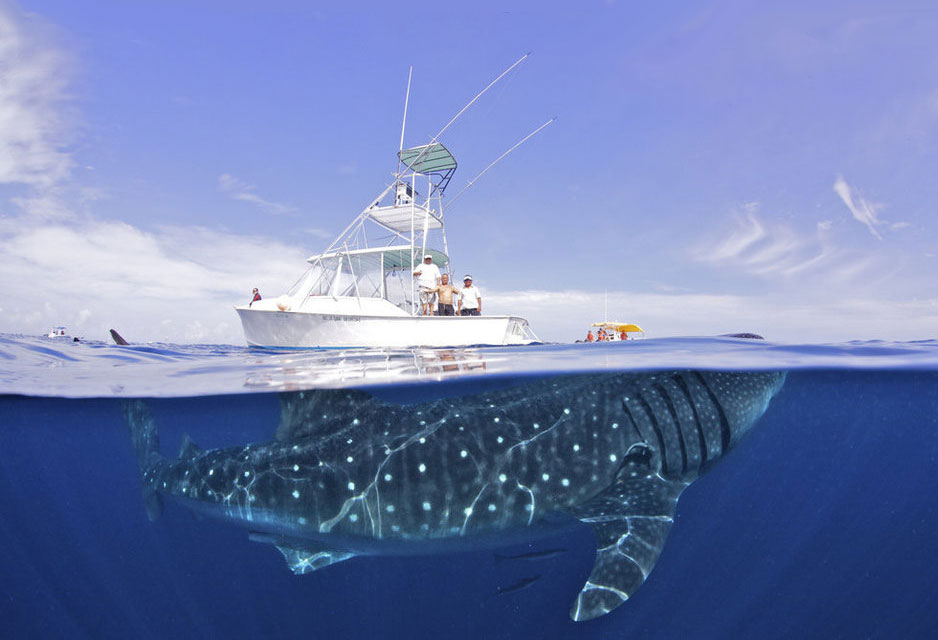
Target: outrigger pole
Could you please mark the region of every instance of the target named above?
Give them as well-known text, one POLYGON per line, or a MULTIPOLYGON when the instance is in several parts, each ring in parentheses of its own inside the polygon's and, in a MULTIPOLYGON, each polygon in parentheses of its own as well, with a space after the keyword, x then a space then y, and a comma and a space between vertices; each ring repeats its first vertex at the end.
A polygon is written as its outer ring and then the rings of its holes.
POLYGON ((543 129, 552 123, 557 118, 555 117, 549 120, 530 133, 502 154, 466 184, 461 191, 456 194, 453 198, 449 200, 448 206, 451 208, 456 200, 488 171, 509 154, 543 129))
MULTIPOLYGON (((529 51, 511 65, 483 89, 452 118, 431 140, 417 157, 412 160, 412 164, 419 162, 430 150, 448 128, 475 102, 506 75, 533 53, 529 51)), ((403 140, 401 145, 403 147, 403 140)))
POLYGON ((529 56, 532 52, 528 52, 509 67, 491 82, 455 115, 431 141, 430 145, 438 140, 442 135, 467 109, 494 85, 529 56))

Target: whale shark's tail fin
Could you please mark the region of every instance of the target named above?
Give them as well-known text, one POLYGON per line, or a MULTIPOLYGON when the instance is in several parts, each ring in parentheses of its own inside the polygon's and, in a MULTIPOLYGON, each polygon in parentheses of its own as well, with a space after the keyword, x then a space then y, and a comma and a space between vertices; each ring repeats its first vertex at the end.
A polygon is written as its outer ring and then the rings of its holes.
POLYGON ((143 500, 150 521, 154 521, 159 518, 162 513, 162 499, 156 491, 146 479, 153 474, 155 465, 163 458, 159 452, 159 434, 150 409, 144 401, 139 399, 127 401, 123 404, 123 410, 130 432, 144 484, 143 489, 143 500))

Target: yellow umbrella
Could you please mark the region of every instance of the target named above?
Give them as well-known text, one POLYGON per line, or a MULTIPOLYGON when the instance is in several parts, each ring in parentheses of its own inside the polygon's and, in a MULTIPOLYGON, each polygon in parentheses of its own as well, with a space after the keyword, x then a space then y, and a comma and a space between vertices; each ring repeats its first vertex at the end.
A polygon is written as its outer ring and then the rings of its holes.
POLYGON ((628 323, 608 322, 597 322, 590 325, 594 327, 599 327, 605 330, 613 330, 620 333, 623 332, 644 332, 642 328, 635 324, 628 323))

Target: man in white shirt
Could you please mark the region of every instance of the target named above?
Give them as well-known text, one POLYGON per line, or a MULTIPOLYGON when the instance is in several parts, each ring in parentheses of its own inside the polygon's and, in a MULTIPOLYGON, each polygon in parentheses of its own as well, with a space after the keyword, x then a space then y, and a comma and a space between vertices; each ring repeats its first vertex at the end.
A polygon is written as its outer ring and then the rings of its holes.
POLYGON ((481 292, 478 288, 473 286, 471 274, 464 277, 464 287, 459 291, 458 312, 460 316, 477 316, 481 315, 482 309, 482 297, 481 292))
POLYGON ((432 310, 435 291, 436 287, 440 285, 441 277, 440 270, 432 261, 432 255, 426 254, 424 257, 424 263, 415 269, 413 274, 417 279, 418 288, 422 309, 422 315, 432 315, 432 310))

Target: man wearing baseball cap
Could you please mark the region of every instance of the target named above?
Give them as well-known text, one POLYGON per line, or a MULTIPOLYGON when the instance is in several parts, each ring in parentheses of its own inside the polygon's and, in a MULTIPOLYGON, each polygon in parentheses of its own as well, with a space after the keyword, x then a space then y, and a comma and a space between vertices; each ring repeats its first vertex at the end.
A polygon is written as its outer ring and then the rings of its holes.
POLYGON ((464 286, 459 292, 458 310, 460 316, 477 316, 481 315, 482 309, 482 295, 478 288, 473 286, 472 276, 467 274, 464 278, 464 286))
POLYGON ((440 285, 441 277, 439 268, 432 261, 434 257, 430 254, 425 254, 423 263, 414 270, 413 274, 417 279, 418 289, 422 310, 422 315, 426 316, 434 314, 432 309, 434 298, 435 288, 440 285))

